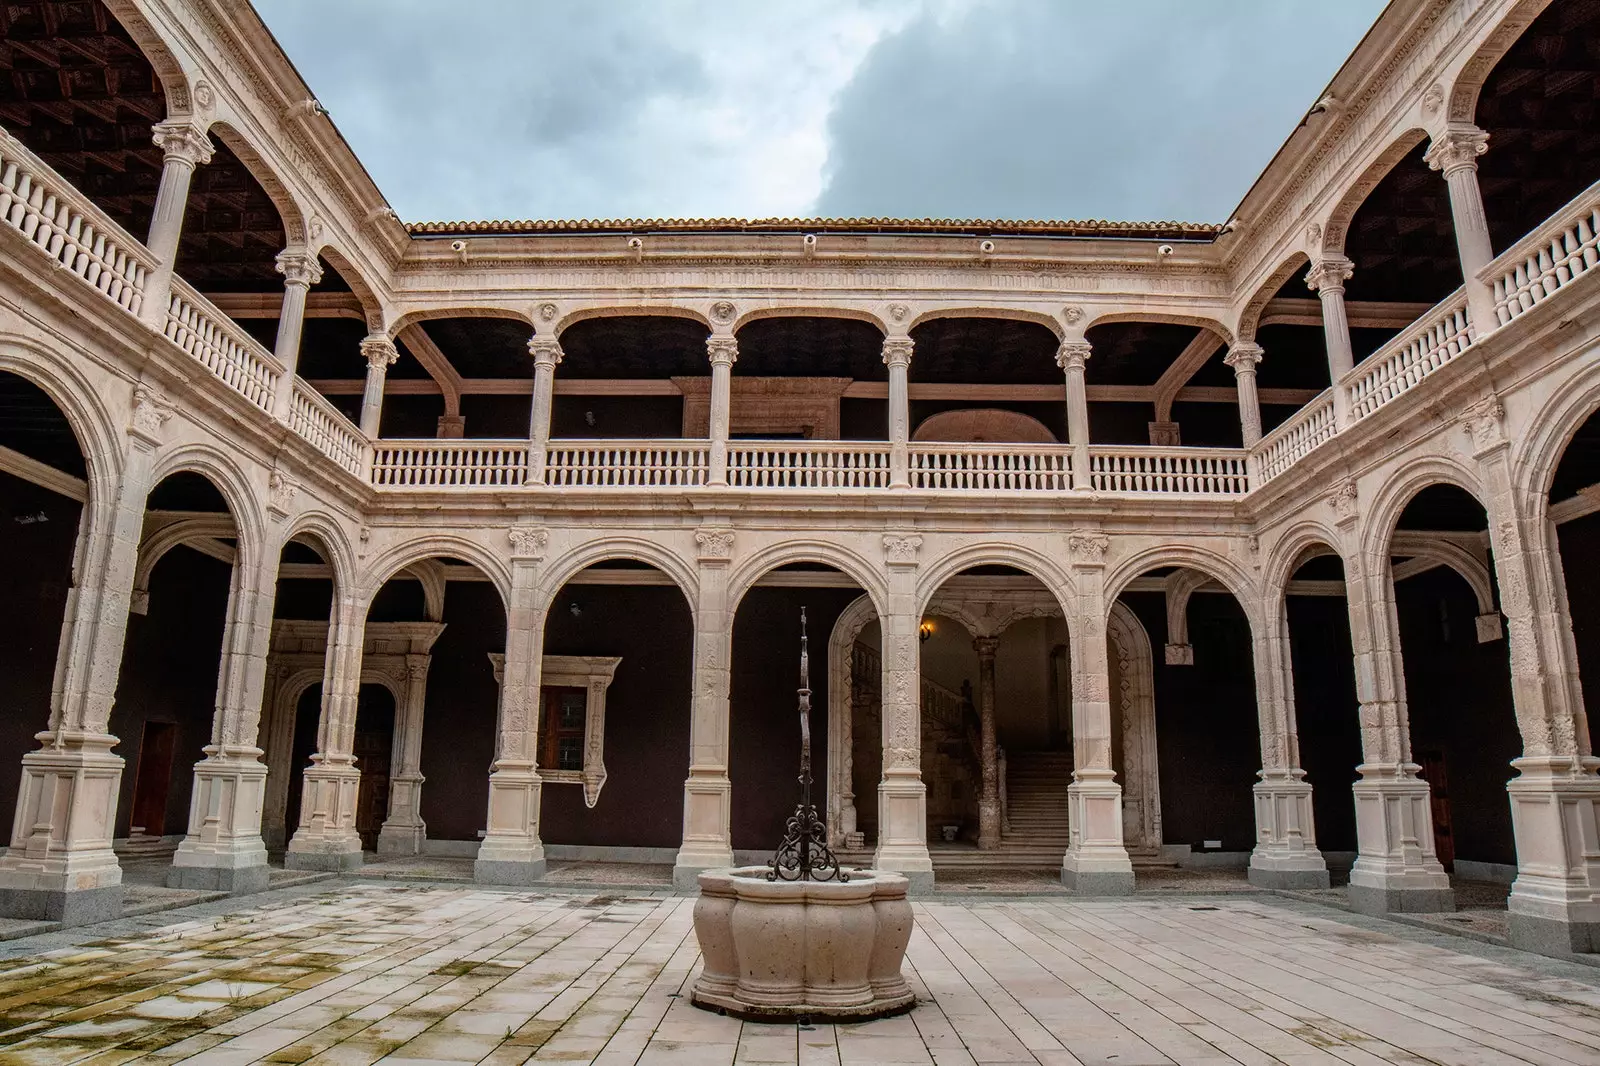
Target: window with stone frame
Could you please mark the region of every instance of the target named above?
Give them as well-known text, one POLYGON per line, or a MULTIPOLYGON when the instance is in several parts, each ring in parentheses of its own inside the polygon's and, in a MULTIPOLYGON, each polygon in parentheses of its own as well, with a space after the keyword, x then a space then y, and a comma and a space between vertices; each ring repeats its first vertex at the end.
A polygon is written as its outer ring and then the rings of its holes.
POLYGON ((584 768, 585 740, 588 712, 588 694, 586 688, 566 686, 544 686, 542 690, 544 717, 540 731, 542 740, 538 764, 539 770, 572 771, 581 772, 584 768))

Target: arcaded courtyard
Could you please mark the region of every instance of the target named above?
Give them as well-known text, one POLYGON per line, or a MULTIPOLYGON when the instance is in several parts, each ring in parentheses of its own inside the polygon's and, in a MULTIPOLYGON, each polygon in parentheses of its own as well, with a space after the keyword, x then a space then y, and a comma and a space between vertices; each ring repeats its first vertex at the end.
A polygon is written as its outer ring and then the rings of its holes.
POLYGON ((1192 892, 1174 883, 1118 900, 1085 901, 1048 893, 999 895, 1005 886, 948 890, 920 901, 906 969, 920 1002, 909 1016, 858 1025, 761 1025, 692 1008, 686 996, 700 958, 692 927, 693 898, 639 883, 514 892, 453 882, 367 878, 315 882, 0 944, 0 1060, 8 1064, 157 1062, 230 1063, 755 1063, 1017 1063, 1152 1066, 1156 1064, 1575 1064, 1600 1062, 1600 970, 1420 927, 1358 916, 1309 900, 1238 889, 1192 892))

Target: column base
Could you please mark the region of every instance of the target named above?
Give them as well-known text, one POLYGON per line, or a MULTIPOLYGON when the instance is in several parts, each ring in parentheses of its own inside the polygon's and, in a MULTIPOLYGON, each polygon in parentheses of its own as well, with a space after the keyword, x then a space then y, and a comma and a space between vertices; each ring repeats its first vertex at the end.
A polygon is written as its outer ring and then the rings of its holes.
POLYGON ((1326 889, 1330 887, 1330 876, 1325 864, 1320 862, 1320 853, 1318 853, 1319 865, 1315 867, 1295 868, 1266 865, 1258 866, 1254 854, 1247 875, 1249 883, 1259 888, 1279 890, 1307 890, 1326 889))
POLYGON ((928 893, 934 888, 935 876, 926 842, 926 789, 916 768, 894 768, 886 771, 879 785, 879 844, 874 854, 873 868, 905 875, 912 893, 928 893))
POLYGON ((361 775, 358 769, 344 761, 334 762, 331 755, 328 762, 318 761, 305 771, 303 779, 302 823, 289 842, 285 857, 285 868, 323 872, 341 872, 360 868, 364 861, 361 842, 355 827, 357 797, 361 775))
POLYGON ((537 857, 521 859, 500 859, 479 857, 474 864, 474 882, 481 884, 519 886, 528 886, 542 881, 546 875, 547 863, 541 848, 537 857))
POLYGON ((1589 757, 1546 756, 1518 758, 1512 763, 1520 775, 1508 783, 1519 868, 1508 901, 1511 943, 1517 948, 1548 954, 1600 951, 1600 855, 1595 844, 1600 838, 1600 759, 1589 757))
POLYGON ((1351 872, 1347 899, 1353 909, 1366 914, 1451 912, 1456 908, 1448 876, 1435 857, 1429 785, 1418 776, 1419 766, 1408 763, 1393 765, 1364 765, 1357 768, 1362 777, 1352 787, 1356 810, 1358 855, 1351 872))
POLYGON ((1510 913, 1509 918, 1509 938, 1512 946, 1521 950, 1548 955, 1558 955, 1600 952, 1600 921, 1570 921, 1526 914, 1510 913))
POLYGON ((245 893, 263 890, 268 885, 267 850, 259 832, 267 769, 259 760, 259 749, 223 749, 207 747, 204 758, 195 766, 188 834, 179 845, 167 877, 168 887, 245 893))
POLYGON ((489 779, 489 801, 486 832, 474 865, 474 879, 477 883, 522 886, 541 880, 546 872, 545 854, 538 836, 538 826, 542 781, 531 761, 503 759, 496 763, 489 779))
POLYGON ((731 848, 691 848, 686 844, 679 852, 673 868, 673 883, 675 890, 682 892, 697 892, 699 887, 698 875, 706 870, 730 868, 734 865, 731 848))
POLYGON ((1354 883, 1354 871, 1347 897, 1352 910, 1362 913, 1377 916, 1393 913, 1448 913, 1456 910, 1453 891, 1450 887, 1397 886, 1393 885, 1365 885, 1354 883))
POLYGON ((166 883, 168 888, 191 889, 226 892, 235 895, 248 894, 263 891, 270 885, 270 873, 263 850, 261 864, 231 868, 208 866, 175 866, 168 871, 166 883))
POLYGON ((731 784, 724 766, 717 764, 691 765, 685 784, 683 835, 680 849, 675 860, 673 875, 674 888, 679 891, 698 891, 698 874, 704 870, 727 868, 734 865, 731 843, 731 784))
POLYGON ((1069 822, 1071 827, 1071 843, 1063 859, 1060 876, 1063 885, 1074 892, 1086 895, 1127 895, 1134 891, 1136 877, 1122 837, 1122 790, 1109 769, 1084 768, 1074 771, 1074 783, 1068 787, 1069 822))
POLYGON ((122 917, 124 890, 121 883, 97 888, 72 891, 49 889, 28 889, 0 887, 0 915, 12 918, 59 922, 67 926, 89 925, 122 917))
POLYGON ((376 854, 381 857, 421 855, 426 839, 426 828, 424 824, 402 825, 385 822, 381 828, 376 844, 376 854))
POLYGON ((1304 781, 1304 770, 1296 768, 1260 772, 1263 779, 1253 786, 1258 842, 1252 853, 1248 873, 1249 883, 1261 888, 1294 890, 1325 889, 1331 885, 1325 861, 1315 843, 1312 803, 1312 786, 1304 781))
POLYGON ((312 851, 306 850, 296 851, 292 841, 290 851, 286 852, 284 864, 286 869, 320 872, 344 872, 361 868, 365 861, 358 838, 353 849, 332 849, 312 851))

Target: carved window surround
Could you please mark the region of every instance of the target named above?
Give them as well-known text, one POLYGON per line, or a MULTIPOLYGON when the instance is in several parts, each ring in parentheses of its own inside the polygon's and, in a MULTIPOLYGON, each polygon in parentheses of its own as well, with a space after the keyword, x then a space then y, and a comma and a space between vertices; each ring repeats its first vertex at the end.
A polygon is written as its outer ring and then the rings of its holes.
MULTIPOLYGON (((560 687, 583 688, 587 692, 583 764, 582 771, 539 768, 538 772, 543 783, 583 785, 586 808, 594 808, 607 777, 607 772, 603 761, 606 694, 621 661, 620 657, 547 655, 542 657, 540 687, 560 687)), ((489 656, 497 684, 502 684, 505 657, 503 653, 491 652, 489 656)))

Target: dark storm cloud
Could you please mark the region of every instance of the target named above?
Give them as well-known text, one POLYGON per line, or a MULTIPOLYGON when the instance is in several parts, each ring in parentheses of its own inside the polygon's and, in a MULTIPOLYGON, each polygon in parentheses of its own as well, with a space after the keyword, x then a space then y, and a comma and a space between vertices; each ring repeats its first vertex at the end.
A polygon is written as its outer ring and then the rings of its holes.
POLYGON ((830 152, 818 213, 838 215, 1224 220, 1381 10, 1381 0, 1119 0, 1113 3, 994 0, 961 7, 928 10, 877 43, 838 98, 828 126, 830 152))

